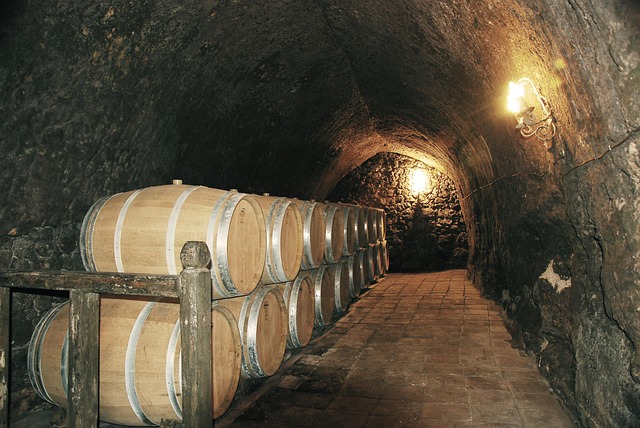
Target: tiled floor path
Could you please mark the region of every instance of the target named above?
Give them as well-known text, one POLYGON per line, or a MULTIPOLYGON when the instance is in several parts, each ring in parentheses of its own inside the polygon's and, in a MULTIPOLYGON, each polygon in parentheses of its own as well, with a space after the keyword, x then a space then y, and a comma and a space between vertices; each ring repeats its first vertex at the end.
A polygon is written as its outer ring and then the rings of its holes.
POLYGON ((239 407, 217 423, 218 427, 414 427, 503 426, 547 428, 573 426, 571 420, 551 393, 548 384, 539 374, 531 357, 523 356, 510 345, 510 337, 502 321, 500 308, 482 296, 466 278, 464 270, 452 270, 438 273, 420 274, 390 274, 350 307, 349 312, 327 332, 315 340, 289 363, 245 404, 239 407))

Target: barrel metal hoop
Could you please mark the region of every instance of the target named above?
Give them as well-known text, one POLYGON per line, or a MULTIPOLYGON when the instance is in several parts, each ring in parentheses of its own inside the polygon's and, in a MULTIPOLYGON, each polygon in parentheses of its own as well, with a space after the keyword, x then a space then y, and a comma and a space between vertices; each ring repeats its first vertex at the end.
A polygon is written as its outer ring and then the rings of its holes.
POLYGON ((248 376, 253 376, 252 371, 251 371, 247 362, 249 360, 249 356, 247 353, 247 346, 244 345, 248 342, 247 335, 248 326, 247 311, 254 297, 255 292, 244 298, 237 321, 240 335, 243 343, 242 350, 242 356, 241 363, 242 369, 248 376))
MULTIPOLYGON (((253 310, 249 312, 247 319, 247 326, 245 343, 247 344, 248 362, 248 369, 250 367, 250 371, 254 377, 266 377, 267 375, 261 366, 257 350, 257 333, 258 317, 260 313, 260 310, 253 310)), ((266 286, 260 288, 251 301, 251 307, 259 308, 263 303, 266 296, 272 289, 272 287, 266 286)))
POLYGON ((284 225, 284 220, 289 203, 282 198, 278 198, 272 205, 270 211, 270 216, 272 216, 273 226, 271 236, 271 247, 272 249, 270 262, 268 265, 269 274, 272 280, 278 282, 286 281, 289 279, 284 270, 284 264, 281 241, 282 232, 284 225))
POLYGON ((285 302, 288 302, 288 315, 289 335, 291 344, 295 347, 302 347, 301 343, 299 339, 299 335, 297 327, 297 317, 299 292, 301 280, 305 277, 299 276, 294 280, 287 283, 286 291, 285 302))
POLYGON ((325 231, 325 251, 327 262, 332 263, 336 261, 333 253, 332 240, 333 223, 335 219, 336 208, 331 206, 327 206, 326 224, 325 231))
POLYGON ((61 351, 60 364, 60 370, 61 382, 63 387, 65 398, 69 399, 68 398, 69 394, 68 393, 68 361, 69 339, 69 329, 67 329, 65 335, 61 351))
POLYGON ((177 392, 175 388, 175 377, 174 375, 177 344, 181 329, 180 324, 180 319, 178 319, 175 324, 171 335, 166 354, 165 377, 169 401, 177 417, 181 420, 182 418, 182 410, 177 397, 177 392))
POLYGON ((233 192, 229 191, 225 196, 221 207, 222 211, 219 215, 219 219, 216 240, 217 265, 222 281, 222 287, 226 290, 225 295, 230 297, 242 294, 234 283, 229 270, 229 264, 227 246, 229 240, 229 236, 231 224, 231 220, 239 203, 247 196, 243 193, 233 192))
POLYGON ((129 207, 139 193, 145 189, 140 189, 133 192, 128 198, 125 202, 119 213, 114 234, 114 256, 117 272, 124 272, 124 270, 121 255, 121 241, 122 229, 125 218, 129 207))
POLYGON ((142 409, 137 396, 135 381, 135 361, 138 341, 147 318, 157 302, 153 301, 146 304, 136 319, 129 338, 125 355, 125 385, 128 399, 132 409, 140 421, 148 425, 154 425, 154 423, 147 417, 142 409))
POLYGON ((41 374, 42 373, 41 360, 42 346, 52 320, 67 302, 64 302, 48 311, 42 319, 37 324, 29 344, 27 361, 28 367, 28 373, 30 381, 34 389, 41 398, 53 404, 56 404, 46 390, 41 374))
POLYGON ((342 296, 342 272, 345 266, 345 261, 344 263, 342 260, 334 265, 334 300, 335 308, 339 313, 344 312, 343 306, 347 307, 346 306, 343 301, 342 296))
POLYGON ((303 268, 310 268, 314 267, 315 263, 313 259, 311 239, 311 232, 313 213, 315 203, 309 203, 305 202, 300 205, 300 210, 304 215, 303 232, 304 252, 304 256, 302 262, 303 268))
POLYGON ((167 228, 165 238, 165 249, 166 261, 169 274, 176 275, 178 272, 175 255, 175 237, 177 225, 181 210, 188 197, 196 190, 203 186, 192 186, 183 191, 183 192, 176 201, 172 209, 172 211, 168 220, 167 228))
MULTIPOLYGON (((218 243, 217 237, 219 230, 219 212, 221 207, 229 196, 231 192, 228 192, 219 198, 213 208, 209 219, 206 236, 206 243, 210 252, 212 265, 220 266, 219 257, 225 257, 224 251, 220 256, 217 247, 214 243, 218 243)), ((225 287, 225 283, 220 275, 220 269, 211 268, 212 287, 214 291, 221 295, 226 296, 229 294, 225 287)))
POLYGON ((95 261, 93 255, 93 235, 95 224, 102 208, 114 195, 101 198, 93 204, 85 216, 81 227, 79 243, 79 248, 82 261, 85 270, 90 271, 96 271, 95 261))
POLYGON ((328 268, 327 265, 321 265, 318 271, 317 269, 314 283, 315 301, 315 309, 316 319, 321 327, 325 325, 329 322, 324 319, 324 315, 322 312, 322 304, 323 298, 322 291, 323 287, 324 277, 327 273, 328 268))
POLYGON ((349 293, 351 298, 357 297, 355 279, 355 259, 356 253, 352 253, 346 260, 348 265, 349 277, 349 293))

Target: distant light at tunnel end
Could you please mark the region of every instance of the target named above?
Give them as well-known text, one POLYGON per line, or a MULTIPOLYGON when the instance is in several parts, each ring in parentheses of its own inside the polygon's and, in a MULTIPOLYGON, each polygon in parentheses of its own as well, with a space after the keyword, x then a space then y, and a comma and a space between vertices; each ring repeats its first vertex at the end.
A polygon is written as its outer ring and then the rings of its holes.
POLYGON ((431 185, 430 178, 425 170, 419 169, 413 169, 410 173, 410 185, 411 191, 415 194, 419 194, 424 193, 428 191, 431 185))

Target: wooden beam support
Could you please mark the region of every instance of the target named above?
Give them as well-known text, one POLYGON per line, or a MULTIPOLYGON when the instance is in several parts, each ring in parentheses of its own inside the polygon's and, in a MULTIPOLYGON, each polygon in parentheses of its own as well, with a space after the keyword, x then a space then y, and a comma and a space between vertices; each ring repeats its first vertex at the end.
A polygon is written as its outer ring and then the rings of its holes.
POLYGON ((69 291, 73 290, 91 292, 103 294, 132 295, 140 295, 160 297, 177 297, 177 286, 179 275, 152 275, 88 272, 62 271, 22 271, 2 270, 0 274, 0 283, 16 289, 40 289, 69 291))
POLYGON ((180 302, 182 365, 182 401, 183 427, 209 427, 213 425, 213 398, 211 336, 211 279, 210 272, 206 267, 210 261, 210 253, 205 243, 189 241, 185 244, 181 252, 181 259, 184 269, 180 275, 180 284, 179 288, 180 302))
POLYGON ((11 348, 10 345, 10 309, 11 291, 8 287, 0 286, 0 427, 5 427, 9 426, 9 410, 10 406, 9 395, 9 386, 10 372, 9 368, 11 348))
POLYGON ((99 341, 99 329, 100 301, 98 293, 79 291, 70 291, 69 332, 68 389, 67 426, 71 428, 97 427, 98 421, 98 413, 99 341))

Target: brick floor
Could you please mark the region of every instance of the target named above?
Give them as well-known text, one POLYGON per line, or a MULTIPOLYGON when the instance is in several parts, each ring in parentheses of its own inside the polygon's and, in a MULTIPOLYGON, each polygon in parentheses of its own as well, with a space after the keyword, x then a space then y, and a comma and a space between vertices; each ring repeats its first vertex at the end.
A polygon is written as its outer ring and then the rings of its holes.
POLYGON ((551 392, 548 384, 536 369, 534 361, 511 347, 509 334, 502 321, 500 308, 482 296, 466 277, 463 269, 443 272, 420 274, 389 274, 352 305, 346 315, 295 357, 295 362, 283 366, 274 379, 252 396, 253 400, 233 411, 215 424, 220 427, 397 427, 462 427, 467 426, 574 427, 570 418, 551 392))

